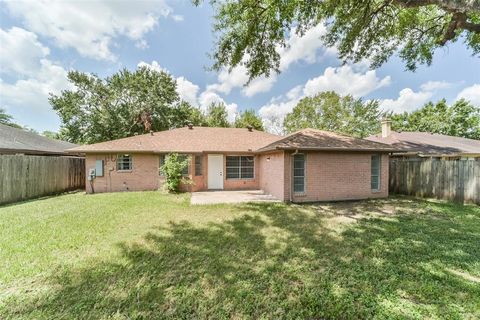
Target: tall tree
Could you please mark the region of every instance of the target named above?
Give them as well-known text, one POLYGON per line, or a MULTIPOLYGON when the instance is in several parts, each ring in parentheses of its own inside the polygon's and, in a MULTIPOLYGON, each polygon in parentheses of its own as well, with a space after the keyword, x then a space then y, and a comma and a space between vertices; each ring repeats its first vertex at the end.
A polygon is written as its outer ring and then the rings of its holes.
POLYGON ((251 126, 255 129, 260 131, 264 131, 264 129, 262 121, 260 118, 253 109, 249 109, 239 113, 235 118, 234 127, 239 128, 245 128, 249 126, 251 126))
POLYGON ((176 127, 180 127, 186 124, 190 123, 196 126, 206 126, 207 122, 205 114, 198 108, 191 105, 185 101, 181 101, 178 108, 174 109, 175 113, 174 119, 173 119, 172 123, 174 123, 176 127))
POLYGON ((58 133, 53 131, 46 130, 42 132, 41 135, 48 138, 53 139, 59 139, 59 135, 58 133))
POLYGON ((228 120, 228 115, 225 104, 223 103, 213 103, 208 107, 206 115, 206 125, 210 127, 230 127, 230 124, 228 120))
POLYGON ((377 132, 380 128, 379 121, 382 115, 378 102, 374 100, 365 102, 360 99, 355 99, 350 95, 343 97, 332 91, 320 93, 314 96, 303 98, 294 108, 291 113, 287 114, 284 121, 284 125, 286 132, 292 132, 306 128, 312 128, 342 133, 362 138, 377 132))
POLYGON ((0 107, 0 124, 2 124, 17 128, 21 128, 23 127, 13 122, 13 117, 9 114, 7 113, 5 109, 0 107))
POLYGON ((13 117, 9 114, 7 114, 5 109, 1 108, 0 109, 0 123, 8 125, 12 121, 13 117))
MULTIPOLYGON (((474 55, 480 55, 480 0, 374 0, 362 1, 340 0, 307 1, 303 0, 278 1, 266 0, 237 0, 225 1, 209 0, 215 11, 214 31, 219 35, 213 55, 215 61, 213 67, 217 70, 223 67, 231 68, 242 63, 246 66, 251 79, 263 75, 269 75, 272 70, 279 71, 280 61, 279 49, 287 45, 286 39, 293 33, 302 35, 310 29, 320 24, 324 24, 327 30, 323 38, 324 44, 331 47, 335 46, 341 60, 357 62, 367 59, 371 62, 371 67, 378 67, 397 51, 409 70, 415 70, 418 64, 431 64, 435 50, 461 39, 474 55)), ((206 0, 192 0, 197 5, 206 0)))
POLYGON ((159 131, 179 126, 179 121, 185 122, 179 114, 179 97, 176 91, 176 82, 168 73, 155 71, 144 66, 132 72, 124 69, 110 77, 101 80, 98 76, 75 71, 69 72, 68 79, 74 85, 75 89, 62 91, 61 95, 51 95, 49 100, 53 108, 59 115, 62 121, 62 129, 60 133, 63 139, 79 143, 92 143, 121 138, 147 132, 151 130, 159 131))
POLYGON ((480 107, 475 106, 464 99, 457 100, 452 106, 448 106, 445 99, 439 101, 435 104, 431 102, 427 103, 421 108, 410 113, 406 112, 399 114, 391 115, 392 123, 392 129, 396 131, 415 131, 435 133, 474 139, 480 139, 480 107))

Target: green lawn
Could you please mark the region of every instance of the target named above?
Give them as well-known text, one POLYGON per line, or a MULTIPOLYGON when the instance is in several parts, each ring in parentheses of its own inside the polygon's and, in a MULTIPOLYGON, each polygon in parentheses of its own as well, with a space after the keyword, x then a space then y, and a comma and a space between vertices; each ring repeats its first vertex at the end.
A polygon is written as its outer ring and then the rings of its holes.
POLYGON ((277 203, 208 206, 189 206, 189 195, 164 195, 157 192, 139 192, 93 195, 71 194, 0 207, 0 318, 59 319, 83 318, 88 319, 220 318, 251 319, 310 318, 379 318, 428 318, 469 319, 480 318, 480 207, 398 198, 383 200, 307 205, 288 205, 277 203))

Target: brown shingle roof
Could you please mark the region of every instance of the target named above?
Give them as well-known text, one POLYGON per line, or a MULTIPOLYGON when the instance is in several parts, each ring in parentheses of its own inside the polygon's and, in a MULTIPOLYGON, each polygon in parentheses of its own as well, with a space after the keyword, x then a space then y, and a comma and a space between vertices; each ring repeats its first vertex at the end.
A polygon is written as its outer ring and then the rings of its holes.
POLYGON ((62 155, 66 153, 65 150, 72 148, 78 145, 64 141, 56 140, 45 137, 32 132, 26 131, 22 129, 11 127, 6 125, 0 124, 0 153, 14 153, 37 154, 62 155))
POLYGON ((260 152, 276 150, 325 150, 348 151, 363 151, 390 152, 399 151, 386 144, 379 143, 326 131, 311 129, 305 129, 289 135, 258 150, 260 152))
POLYGON ((91 153, 98 152, 153 152, 157 153, 168 152, 194 153, 199 152, 250 152, 282 138, 279 136, 260 131, 254 130, 250 131, 245 128, 228 128, 194 127, 190 129, 186 127, 165 131, 163 131, 99 143, 90 145, 86 145, 71 149, 71 151, 91 153))
POLYGON ((401 148, 410 153, 415 153, 427 155, 444 155, 467 154, 480 154, 480 141, 471 139, 438 134, 434 134, 423 132, 393 132, 387 137, 382 139, 381 134, 368 137, 367 139, 373 141, 385 143, 397 148, 401 148))

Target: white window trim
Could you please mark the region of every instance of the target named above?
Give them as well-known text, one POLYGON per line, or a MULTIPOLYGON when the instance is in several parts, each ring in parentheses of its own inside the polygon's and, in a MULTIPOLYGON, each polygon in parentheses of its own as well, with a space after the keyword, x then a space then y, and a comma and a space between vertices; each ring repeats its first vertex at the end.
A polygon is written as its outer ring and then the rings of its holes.
POLYGON ((132 172, 133 170, 134 165, 133 156, 132 154, 129 154, 131 161, 131 168, 129 169, 118 169, 118 160, 119 156, 122 156, 126 154, 117 154, 116 163, 116 171, 121 173, 122 172, 132 172))
MULTIPOLYGON (((225 155, 225 180, 230 180, 237 181, 241 180, 246 181, 251 181, 256 179, 256 156, 254 155, 248 155, 242 154, 244 155, 232 154, 227 154, 229 155, 225 155), (253 157, 253 177, 251 178, 241 178, 241 166, 237 167, 239 168, 239 178, 227 178, 227 157, 253 157)), ((241 160, 240 158, 240 162, 241 164, 241 160)))
POLYGON ((303 178, 304 190, 302 191, 295 191, 294 183, 295 179, 295 170, 294 164, 295 160, 295 156, 292 156, 292 186, 293 194, 296 196, 304 196, 306 195, 307 183, 307 154, 305 153, 298 153, 299 155, 303 155, 304 157, 304 174, 303 178))
POLYGON ((381 180, 382 164, 382 155, 380 154, 375 154, 370 156, 370 170, 371 168, 370 177, 371 177, 370 184, 371 192, 376 193, 381 192, 381 184, 382 178, 381 180), (378 156, 379 160, 378 171, 378 188, 376 189, 371 188, 372 178, 373 177, 372 172, 372 157, 374 156, 378 156))

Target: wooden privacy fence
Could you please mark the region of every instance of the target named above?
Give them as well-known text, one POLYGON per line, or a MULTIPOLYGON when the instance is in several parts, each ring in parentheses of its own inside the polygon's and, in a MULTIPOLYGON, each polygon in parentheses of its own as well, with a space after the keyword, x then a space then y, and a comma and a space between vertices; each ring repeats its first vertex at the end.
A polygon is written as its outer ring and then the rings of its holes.
POLYGON ((83 189, 85 186, 85 159, 81 158, 68 157, 48 156, 10 155, 0 155, 0 204, 11 202, 78 189, 83 189))
POLYGON ((389 186, 391 192, 401 194, 412 195, 422 197, 433 197, 441 199, 453 200, 459 202, 472 202, 480 205, 480 160, 468 159, 409 158, 391 158, 390 163, 389 186))

